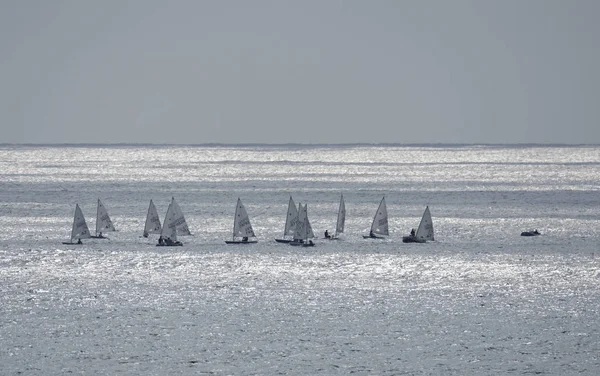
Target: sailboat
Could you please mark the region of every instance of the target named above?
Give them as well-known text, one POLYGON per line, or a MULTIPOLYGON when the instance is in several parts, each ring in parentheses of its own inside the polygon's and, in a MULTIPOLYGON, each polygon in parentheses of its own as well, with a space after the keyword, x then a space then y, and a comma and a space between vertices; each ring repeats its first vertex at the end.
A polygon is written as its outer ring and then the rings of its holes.
POLYGON ((434 232, 431 214, 428 205, 424 212, 418 228, 416 232, 411 231, 411 235, 403 237, 403 243, 425 243, 427 240, 432 241, 434 240, 434 232))
POLYGON ((384 239, 381 237, 375 235, 389 235, 388 228, 388 216, 386 204, 385 197, 383 197, 377 210, 374 217, 369 235, 363 235, 363 238, 371 238, 384 239))
POLYGON ((275 239, 276 242, 283 243, 289 243, 294 240, 290 238, 286 238, 286 236, 294 236, 295 230, 298 220, 298 211, 293 200, 290 195, 287 212, 285 225, 284 229, 283 238, 275 239))
MULTIPOLYGON (((178 235, 191 235, 188 225, 182 212, 179 206, 173 196, 170 206, 171 204, 173 212, 173 222, 176 227, 178 235)), ((167 225, 163 223, 163 227, 167 225)))
POLYGON ((91 238, 103 239, 107 238, 101 233, 103 232, 112 231, 116 231, 114 226, 110 218, 106 209, 99 198, 98 200, 97 207, 96 230, 95 236, 91 236, 91 238))
POLYGON ((257 243, 257 240, 248 240, 249 237, 255 237, 247 212, 240 198, 238 198, 236 209, 234 217, 233 236, 231 241, 225 241, 226 244, 248 244, 257 243), (242 237, 242 240, 236 240, 236 237, 242 237))
POLYGON ((159 217, 155 206, 152 199, 150 202, 147 214, 143 236, 148 237, 152 233, 156 233, 160 234, 162 229, 159 217))
POLYGON ((298 218, 299 218, 294 236, 294 241, 290 242, 289 245, 296 246, 311 247, 315 245, 309 238, 314 238, 314 234, 308 218, 307 211, 307 203, 304 207, 300 206, 298 213, 298 218))
POLYGON ((83 214, 78 204, 76 204, 72 229, 71 234, 71 238, 69 242, 63 242, 62 244, 72 245, 75 244, 82 244, 81 239, 90 238, 90 233, 83 214), (78 239, 76 243, 75 239, 78 239))
POLYGON ((343 233, 344 231, 346 212, 344 199, 342 194, 341 197, 339 206, 335 232, 334 236, 329 236, 327 232, 325 238, 332 240, 336 240, 339 239, 339 234, 343 233))
POLYGON ((177 240, 177 222, 176 224, 177 215, 173 200, 169 205, 165 218, 158 242, 157 246, 182 246, 183 244, 177 240))

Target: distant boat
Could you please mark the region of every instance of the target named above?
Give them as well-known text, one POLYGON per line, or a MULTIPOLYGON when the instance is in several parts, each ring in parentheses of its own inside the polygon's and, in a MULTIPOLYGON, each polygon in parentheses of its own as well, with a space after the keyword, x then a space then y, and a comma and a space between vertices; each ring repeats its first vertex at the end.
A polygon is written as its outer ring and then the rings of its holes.
POLYGON ((147 214, 143 236, 147 237, 151 234, 160 234, 162 229, 162 228, 158 214, 152 199, 150 202, 147 214))
POLYGON ((339 239, 339 235, 344 232, 345 221, 346 213, 345 204, 344 200, 343 195, 341 195, 337 218, 335 234, 331 236, 327 233, 325 237, 326 239, 335 240, 339 239))
POLYGON ((292 238, 286 238, 286 236, 293 236, 295 231, 298 220, 298 211, 293 200, 290 195, 286 217, 286 221, 284 229, 283 238, 275 239, 276 242, 283 243, 288 243, 292 241, 292 238))
POLYGON ((234 217, 233 236, 231 241, 225 241, 226 244, 250 244, 257 243, 257 240, 249 240, 250 237, 256 238, 251 225, 249 217, 245 208, 240 198, 238 198, 234 217), (236 236, 238 238, 243 238, 240 240, 236 240, 236 236))
POLYGON ((71 237, 69 242, 63 242, 62 244, 72 245, 75 244, 82 244, 81 239, 90 238, 91 236, 83 214, 77 203, 76 205, 72 229, 71 233, 71 237), (77 242, 74 240, 77 239, 77 242))
POLYGON ((385 197, 383 197, 377 210, 374 217, 369 235, 363 235, 363 238, 373 238, 382 239, 384 238, 376 235, 382 235, 389 236, 388 225, 388 216, 386 204, 385 197))
POLYGON ((314 238, 314 234, 308 218, 307 211, 307 206, 305 203, 304 207, 301 206, 298 212, 298 221, 295 232, 293 241, 289 243, 289 245, 296 246, 311 247, 315 245, 313 241, 307 239, 314 238))
POLYGON ((536 229, 537 230, 529 231, 525 231, 521 233, 521 236, 537 236, 542 234, 536 229))
POLYGON ((95 235, 90 238, 103 239, 107 238, 101 233, 105 232, 109 232, 116 231, 114 226, 110 218, 106 209, 100 200, 98 198, 97 206, 96 229, 95 235))
POLYGON ((172 201, 169 205, 158 242, 157 246, 182 246, 183 244, 177 240, 177 224, 178 214, 174 204, 175 202, 173 198, 172 201))
POLYGON ((403 243, 425 243, 427 240, 432 241, 434 240, 434 232, 431 214, 428 205, 424 212, 418 228, 415 234, 408 235, 403 237, 403 243))

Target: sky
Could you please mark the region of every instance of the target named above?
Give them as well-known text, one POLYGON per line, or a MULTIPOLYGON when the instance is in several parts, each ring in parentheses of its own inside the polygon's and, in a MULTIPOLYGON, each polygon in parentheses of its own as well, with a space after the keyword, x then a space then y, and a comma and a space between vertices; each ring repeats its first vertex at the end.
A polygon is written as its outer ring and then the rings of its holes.
POLYGON ((0 143, 168 143, 181 144, 232 143, 523 143, 600 144, 600 0, 294 0, 171 0, 0 0, 0 143))

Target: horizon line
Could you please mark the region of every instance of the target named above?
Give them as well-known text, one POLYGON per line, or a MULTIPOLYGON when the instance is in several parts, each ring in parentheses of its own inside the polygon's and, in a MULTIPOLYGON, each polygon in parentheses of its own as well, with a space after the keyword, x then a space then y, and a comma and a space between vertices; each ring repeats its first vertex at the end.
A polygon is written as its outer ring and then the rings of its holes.
POLYGON ((72 142, 64 143, 5 143, 0 143, 0 147, 12 146, 41 147, 129 147, 222 147, 331 147, 436 147, 471 147, 475 146, 492 147, 593 147, 600 146, 600 144, 588 143, 481 143, 376 143, 368 143, 364 142, 358 143, 222 143, 218 142, 204 143, 137 143, 125 142, 117 143, 113 142, 101 143, 92 143, 86 142, 76 143, 72 142))

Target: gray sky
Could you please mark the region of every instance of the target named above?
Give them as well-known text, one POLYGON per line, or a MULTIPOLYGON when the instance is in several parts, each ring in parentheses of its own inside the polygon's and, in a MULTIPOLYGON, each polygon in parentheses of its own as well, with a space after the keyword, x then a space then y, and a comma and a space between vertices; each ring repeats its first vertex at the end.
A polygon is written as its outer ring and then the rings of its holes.
POLYGON ((600 0, 501 0, 379 1, 329 0, 264 1, 138 0, 0 0, 0 142, 24 143, 101 142, 198 143, 352 143, 357 142, 440 143, 600 143, 600 0))

